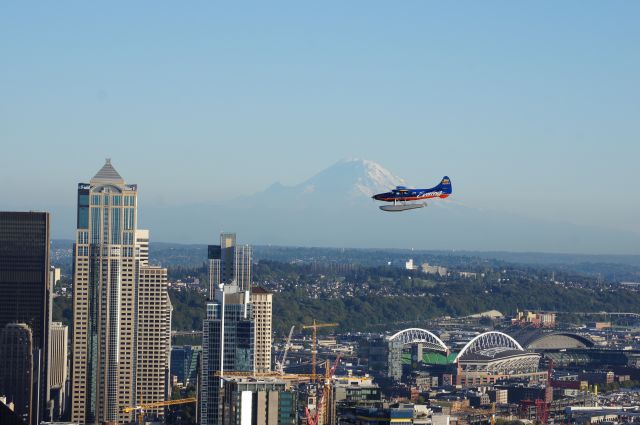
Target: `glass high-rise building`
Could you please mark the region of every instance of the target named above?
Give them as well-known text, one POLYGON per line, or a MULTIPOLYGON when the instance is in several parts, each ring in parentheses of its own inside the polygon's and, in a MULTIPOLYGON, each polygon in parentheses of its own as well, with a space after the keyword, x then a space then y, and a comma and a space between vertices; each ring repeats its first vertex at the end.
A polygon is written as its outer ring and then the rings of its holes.
MULTIPOLYGON (((29 420, 31 424, 37 424, 43 419, 48 393, 47 376, 47 355, 51 284, 49 279, 50 267, 50 235, 49 214, 45 212, 0 212, 0 331, 8 324, 20 323, 29 328, 31 353, 34 369, 31 376, 33 384, 29 400, 21 398, 19 409, 29 411, 29 420)), ((24 388, 16 388, 6 383, 0 389, 12 402, 12 394, 23 394, 24 388)), ((3 369, 15 367, 3 360, 0 364, 0 375, 3 369)), ((7 371, 7 373, 23 373, 20 371, 7 371)))
POLYGON ((146 403, 163 400, 167 388, 151 388, 143 383, 152 382, 164 386, 168 360, 171 309, 166 290, 166 270, 148 266, 148 232, 137 229, 137 185, 127 184, 108 160, 89 183, 78 183, 77 196, 77 227, 74 246, 73 341, 71 373, 71 420, 78 423, 131 422, 132 414, 123 412, 123 408, 137 404, 142 400, 146 403))
POLYGON ((244 371, 251 373, 254 367, 254 327, 249 292, 241 289, 234 283, 227 285, 220 284, 215 292, 214 299, 208 302, 206 306, 206 318, 203 324, 203 344, 201 378, 200 407, 200 425, 222 425, 222 407, 221 390, 223 382, 221 378, 225 371, 244 371))
POLYGON ((235 281, 242 291, 248 291, 251 289, 252 269, 252 249, 250 245, 236 245, 236 233, 222 233, 220 236, 220 245, 209 245, 208 249, 209 269, 209 281, 210 285, 209 294, 210 299, 213 299, 213 295, 219 284, 230 284, 235 281))
POLYGON ((202 346, 187 346, 173 346, 171 350, 171 374, 177 378, 177 380, 185 385, 191 384, 195 384, 197 380, 197 372, 199 360, 202 352, 202 346))

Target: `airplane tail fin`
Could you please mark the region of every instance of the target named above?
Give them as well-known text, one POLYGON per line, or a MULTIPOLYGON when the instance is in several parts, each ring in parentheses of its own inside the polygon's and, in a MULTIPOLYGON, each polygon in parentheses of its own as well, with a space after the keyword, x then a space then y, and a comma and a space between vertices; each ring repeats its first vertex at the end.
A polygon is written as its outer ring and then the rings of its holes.
POLYGON ((452 193, 452 188, 451 181, 448 176, 444 176, 440 183, 437 187, 444 193, 442 194, 447 194, 447 195, 452 193))

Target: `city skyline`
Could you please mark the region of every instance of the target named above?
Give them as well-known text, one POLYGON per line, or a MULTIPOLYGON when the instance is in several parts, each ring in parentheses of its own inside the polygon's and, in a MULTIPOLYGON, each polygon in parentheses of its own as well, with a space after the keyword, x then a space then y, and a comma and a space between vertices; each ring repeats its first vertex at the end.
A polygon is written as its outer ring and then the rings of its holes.
POLYGON ((0 180, 11 183, 0 187, 1 209, 52 211, 54 238, 69 238, 70 221, 61 221, 74 201, 69 183, 93 171, 90 164, 75 164, 72 152, 82 151, 91 158, 113 157, 145 190, 143 202, 149 211, 169 206, 189 206, 261 191, 273 183, 296 184, 342 158, 357 157, 374 160, 416 185, 449 174, 456 188, 455 200, 471 207, 544 220, 561 219, 570 223, 639 234, 640 200, 630 192, 631 182, 640 180, 635 160, 640 153, 636 126, 639 60, 635 52, 640 36, 635 20, 640 6, 634 3, 567 2, 520 5, 496 1, 492 7, 467 1, 458 4, 409 2, 402 7, 381 3, 330 3, 321 8, 288 3, 277 13, 269 7, 219 7, 202 3, 179 7, 149 3, 127 5, 127 15, 104 10, 100 14, 83 4, 41 5, 34 10, 23 4, 3 4, 0 24, 1 51, 10 61, 0 72, 5 85, 0 120, 3 141, 10 147, 0 159, 0 180), (48 176, 46 188, 40 185, 34 169, 48 176), (211 157, 227 158, 210 168, 211 157), (150 159, 142 165, 135 160, 142 155, 150 159))
MULTIPOLYGON (((535 398, 538 419, 563 411, 565 407, 589 406, 590 397, 554 400, 555 389, 569 389, 571 394, 584 385, 607 385, 635 380, 624 373, 636 374, 640 354, 628 342, 628 335, 604 349, 581 331, 554 330, 558 312, 519 311, 512 320, 495 310, 469 316, 443 318, 474 329, 470 332, 437 332, 443 339, 426 329, 434 329, 432 321, 427 328, 407 328, 392 335, 363 333, 355 339, 351 333, 318 340, 327 381, 316 395, 299 399, 301 389, 291 390, 276 376, 269 376, 272 362, 272 293, 260 286, 253 286, 252 246, 237 244, 236 233, 221 233, 218 245, 210 245, 197 262, 203 268, 204 253, 209 260, 209 275, 216 294, 196 307, 206 311, 202 332, 202 380, 197 389, 201 424, 242 423, 254 417, 265 423, 294 423, 304 406, 308 418, 315 414, 323 425, 336 424, 339 418, 351 415, 343 408, 362 409, 372 400, 378 413, 388 408, 379 404, 399 381, 412 385, 407 399, 414 403, 401 414, 418 419, 413 406, 421 406, 418 396, 439 387, 459 386, 468 404, 486 406, 501 392, 502 404, 525 404, 535 398), (552 358, 567 367, 575 354, 589 359, 588 368, 571 378, 569 385, 554 382, 552 358), (618 365, 627 365, 622 372, 596 370, 599 365, 618 365), (336 380, 332 379, 342 356, 347 357, 336 380), (483 330, 487 319, 500 330, 483 330), (534 331, 533 340, 526 331, 534 331), (328 356, 334 356, 333 368, 328 356)), ((164 402, 169 397, 171 305, 168 295, 168 268, 149 266, 149 231, 137 228, 138 185, 126 183, 109 159, 88 183, 77 183, 77 234, 73 266, 74 330, 72 387, 72 421, 92 424, 117 413, 116 422, 125 424, 134 417, 124 407, 135 406, 137 400, 164 402), (82 382, 84 359, 96 357, 83 346, 88 336, 96 341, 97 366, 94 391, 82 382), (91 412, 81 413, 83 396, 91 412), (135 335, 131 344, 120 342, 129 334, 135 335), (134 352, 133 369, 128 362, 134 352), (133 376, 134 387, 127 382, 133 376)), ((497 274, 491 263, 474 261, 485 273, 458 271, 454 269, 422 267, 422 273, 430 275, 428 285, 409 260, 403 267, 376 267, 373 275, 363 269, 345 267, 342 272, 356 272, 356 276, 379 279, 374 273, 389 273, 396 277, 377 282, 377 288, 399 286, 414 293, 409 298, 433 307, 443 299, 435 291, 461 292, 458 279, 466 280, 464 286, 480 284, 497 295, 508 287, 535 284, 567 288, 577 300, 581 289, 603 290, 601 278, 579 283, 574 275, 548 276, 542 269, 514 269, 501 264, 497 274), (430 291, 431 296, 424 298, 414 291, 430 291), (406 273, 413 274, 405 281, 399 277, 406 273)), ((294 277, 294 287, 314 285, 313 276, 323 279, 333 264, 329 257, 317 256, 314 261, 275 262, 262 268, 272 277, 258 282, 269 285, 280 281, 297 267, 308 267, 308 271, 294 277)), ((295 359, 285 379, 310 379, 304 372, 310 365, 299 360, 316 352, 315 333, 312 348, 305 347, 306 337, 289 346, 295 359)), ((21 353, 30 352, 31 330, 25 325, 10 325, 0 335, 21 353)), ((330 276, 331 284, 312 288, 312 298, 323 303, 333 303, 318 292, 319 287, 339 291, 340 277, 330 276)), ((144 414, 163 420, 164 407, 147 407, 144 414)), ((378 309, 352 293, 344 297, 357 299, 362 311, 374 311, 378 309)), ((181 398, 194 390, 172 381, 181 398)), ((612 327, 611 322, 595 322, 587 331, 612 327)), ((570 298, 553 299, 554 305, 569 306, 570 298)), ((208 293, 198 279, 196 287, 183 290, 208 293)), ((17 357, 27 370, 31 360, 23 354, 17 357)), ((276 297, 291 297, 291 291, 276 291, 276 297)), ((405 302, 409 299, 387 293, 385 297, 405 302)), ((606 282, 611 291, 630 291, 621 284, 617 289, 606 282)), ((192 404, 196 398, 182 398, 178 404, 192 404)), ((611 299, 609 295, 592 295, 593 300, 611 299)), ((10 378, 10 382, 29 379, 24 375, 10 378)), ((293 292, 305 303, 303 290, 293 292)), ((297 319, 307 323, 310 316, 303 314, 297 319)), ((533 414, 521 408, 520 418, 533 414)), ((191 366, 181 364, 185 377, 191 366)), ((384 314, 389 320, 394 313, 388 310, 384 314)), ((372 286, 358 285, 360 292, 372 286)), ((9 255, 3 261, 15 264, 9 255)), ((318 326, 338 326, 335 322, 318 326)), ((87 362, 87 371, 95 369, 87 362)), ((4 233, 12 227, 4 225, 4 233)))
POLYGON ((640 420, 640 200, 635 187, 640 180, 640 54, 640 3, 585 0, 513 2, 507 0, 296 2, 226 4, 202 1, 169 4, 147 0, 101 4, 70 0, 59 3, 2 3, 0 11, 0 127, 0 424, 24 425, 63 424, 108 425, 394 425, 620 423, 640 420))

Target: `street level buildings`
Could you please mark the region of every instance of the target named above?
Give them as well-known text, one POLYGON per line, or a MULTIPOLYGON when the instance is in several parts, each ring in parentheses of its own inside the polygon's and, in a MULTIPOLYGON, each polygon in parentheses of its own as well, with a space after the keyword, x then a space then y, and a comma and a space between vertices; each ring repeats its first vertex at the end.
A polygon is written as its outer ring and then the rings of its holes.
POLYGON ((297 423, 297 416, 296 407, 297 397, 296 392, 291 389, 289 384, 281 380, 270 378, 259 379, 253 378, 226 378, 222 380, 223 404, 223 425, 242 425, 246 424, 265 425, 293 425, 297 423))

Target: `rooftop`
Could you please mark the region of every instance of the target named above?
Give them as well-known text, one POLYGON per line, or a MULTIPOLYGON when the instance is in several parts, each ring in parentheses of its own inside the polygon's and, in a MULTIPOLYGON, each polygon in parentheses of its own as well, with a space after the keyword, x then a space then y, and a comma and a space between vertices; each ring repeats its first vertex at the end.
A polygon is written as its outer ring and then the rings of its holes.
POLYGON ((91 183, 111 183, 124 184, 124 179, 120 175, 115 169, 111 163, 111 159, 107 158, 103 166, 91 180, 91 183))
POLYGON ((271 292, 259 286, 253 286, 251 289, 252 294, 253 293, 260 294, 271 294, 271 292))

